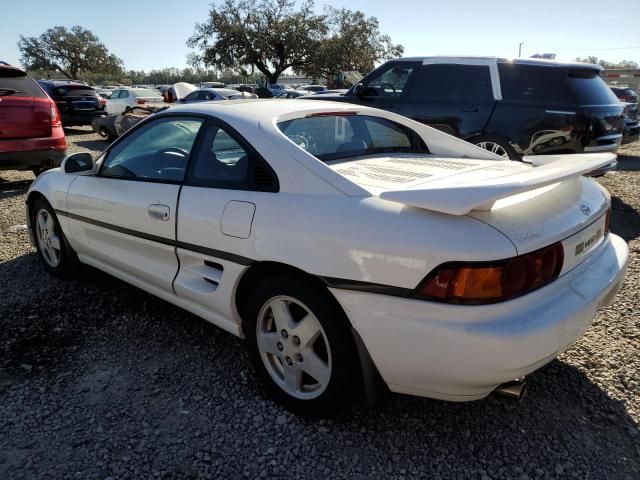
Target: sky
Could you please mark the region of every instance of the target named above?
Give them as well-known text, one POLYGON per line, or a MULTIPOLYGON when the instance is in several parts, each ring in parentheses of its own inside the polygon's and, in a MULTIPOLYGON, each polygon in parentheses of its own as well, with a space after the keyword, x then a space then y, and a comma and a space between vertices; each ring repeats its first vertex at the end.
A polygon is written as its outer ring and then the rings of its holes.
MULTIPOLYGON (((599 0, 541 0, 526 2, 514 0, 452 0, 447 2, 426 0, 335 0, 331 2, 316 0, 316 8, 319 12, 326 3, 338 8, 359 9, 379 20, 382 32, 390 35, 393 42, 405 45, 405 56, 451 55, 478 55, 518 57, 518 44, 523 41, 522 56, 527 57, 536 53, 556 53, 561 61, 592 55, 611 61, 632 60, 640 63, 640 0, 630 0, 613 8, 599 0)), ((166 2, 159 0, 112 0, 105 2, 66 0, 23 0, 19 1, 4 0, 0 33, 0 60, 19 65, 19 53, 16 45, 20 35, 37 36, 54 25, 70 26, 78 24, 93 31, 111 52, 122 58, 127 69, 146 70, 187 66, 186 57, 190 51, 185 42, 193 34, 195 23, 206 21, 210 0, 193 0, 166 2)))

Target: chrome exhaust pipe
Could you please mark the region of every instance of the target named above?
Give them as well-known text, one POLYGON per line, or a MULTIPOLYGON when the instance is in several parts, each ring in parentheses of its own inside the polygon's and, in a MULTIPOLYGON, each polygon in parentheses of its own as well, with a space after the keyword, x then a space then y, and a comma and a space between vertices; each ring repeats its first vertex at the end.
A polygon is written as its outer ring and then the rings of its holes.
POLYGON ((495 393, 501 396, 513 399, 519 402, 523 399, 526 393, 526 381, 523 379, 517 379, 512 381, 504 383, 500 385, 495 389, 495 393))

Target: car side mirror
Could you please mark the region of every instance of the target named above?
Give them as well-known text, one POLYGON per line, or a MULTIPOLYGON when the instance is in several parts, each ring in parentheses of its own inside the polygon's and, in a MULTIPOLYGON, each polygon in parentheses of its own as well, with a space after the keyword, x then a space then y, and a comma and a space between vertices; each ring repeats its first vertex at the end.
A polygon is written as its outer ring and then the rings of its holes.
POLYGON ((72 154, 64 158, 61 167, 62 171, 67 174, 88 174, 95 173, 97 170, 96 163, 91 154, 86 152, 72 154))
POLYGON ((358 83, 353 87, 352 94, 357 97, 361 97, 363 92, 363 87, 361 83, 358 83))

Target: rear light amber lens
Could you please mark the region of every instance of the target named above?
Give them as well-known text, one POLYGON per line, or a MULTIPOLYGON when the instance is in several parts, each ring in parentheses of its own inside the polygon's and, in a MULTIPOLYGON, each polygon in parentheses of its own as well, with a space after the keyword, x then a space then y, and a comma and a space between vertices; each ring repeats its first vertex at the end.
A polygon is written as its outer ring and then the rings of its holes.
POLYGON ((414 292, 413 297, 455 304, 477 304, 496 303, 518 297, 554 281, 559 275, 563 265, 564 253, 561 241, 550 246, 521 256, 494 262, 470 263, 454 263, 444 264, 434 270, 414 292))

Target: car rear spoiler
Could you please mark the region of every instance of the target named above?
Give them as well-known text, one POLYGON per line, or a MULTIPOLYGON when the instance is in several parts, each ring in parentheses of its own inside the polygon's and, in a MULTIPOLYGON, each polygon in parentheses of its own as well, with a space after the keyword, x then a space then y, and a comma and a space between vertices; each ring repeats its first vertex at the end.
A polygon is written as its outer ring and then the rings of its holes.
POLYGON ((430 186, 422 186, 418 189, 384 191, 378 195, 381 199, 429 210, 454 215, 464 215, 474 210, 489 210, 497 200, 557 183, 609 166, 616 161, 616 155, 611 153, 593 154, 544 155, 525 158, 532 166, 526 169, 492 179, 467 180, 456 182, 450 177, 430 186))

